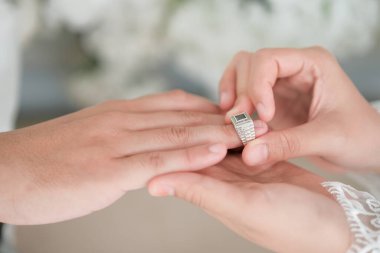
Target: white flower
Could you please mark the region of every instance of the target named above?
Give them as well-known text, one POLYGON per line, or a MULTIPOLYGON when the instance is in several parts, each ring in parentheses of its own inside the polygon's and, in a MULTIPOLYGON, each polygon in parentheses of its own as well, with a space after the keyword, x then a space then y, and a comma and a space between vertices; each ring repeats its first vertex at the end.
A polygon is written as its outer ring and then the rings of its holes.
POLYGON ((321 45, 329 49, 339 57, 347 57, 357 53, 362 53, 371 48, 375 42, 374 35, 379 22, 379 2, 375 0, 366 0, 362 1, 352 0, 321 0, 309 1, 287 0, 269 0, 269 8, 265 8, 256 1, 244 6, 238 1, 220 0, 212 0, 206 1, 194 0, 186 2, 178 11, 173 18, 168 33, 171 47, 176 49, 179 64, 190 73, 199 77, 209 85, 212 94, 216 94, 217 83, 224 68, 235 53, 241 50, 253 51, 265 47, 303 47, 315 45, 321 45))
POLYGON ((47 22, 56 26, 62 25, 83 36, 82 43, 87 52, 97 58, 100 64, 97 73, 90 73, 88 78, 78 77, 73 80, 83 80, 75 84, 92 90, 96 86, 100 94, 94 94, 93 102, 107 97, 132 96, 139 94, 138 89, 149 83, 158 83, 154 87, 159 89, 166 87, 164 74, 152 73, 152 70, 160 69, 160 65, 169 58, 183 72, 204 84, 210 94, 215 95, 220 76, 234 54, 241 50, 253 51, 265 47, 304 47, 318 44, 327 48, 339 57, 348 57, 352 55, 365 52, 374 45, 374 35, 379 23, 379 2, 375 0, 318 0, 310 1, 288 0, 234 0, 193 0, 189 1, 169 0, 84 0, 80 1, 68 0, 49 0, 46 9, 47 22))
POLYGON ((116 0, 79 0, 81 1, 73 0, 48 0, 45 9, 46 17, 48 20, 47 24, 51 26, 56 26, 60 24, 64 24, 68 27, 76 31, 86 31, 90 27, 96 23, 101 21, 107 8, 113 4, 116 0))

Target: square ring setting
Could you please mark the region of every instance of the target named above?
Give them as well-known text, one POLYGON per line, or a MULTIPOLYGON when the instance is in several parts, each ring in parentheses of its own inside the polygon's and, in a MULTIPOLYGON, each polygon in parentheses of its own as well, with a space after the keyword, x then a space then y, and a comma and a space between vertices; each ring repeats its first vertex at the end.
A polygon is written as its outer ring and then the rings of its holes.
POLYGON ((244 145, 245 145, 250 141, 254 140, 256 137, 255 128, 254 123, 251 117, 245 112, 239 114, 231 116, 231 120, 238 135, 244 145))

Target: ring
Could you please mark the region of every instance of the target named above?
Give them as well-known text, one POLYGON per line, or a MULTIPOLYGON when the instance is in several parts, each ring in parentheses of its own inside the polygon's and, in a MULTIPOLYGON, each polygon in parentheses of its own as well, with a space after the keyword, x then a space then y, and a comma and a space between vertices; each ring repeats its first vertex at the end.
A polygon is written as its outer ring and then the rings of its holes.
POLYGON ((252 119, 248 114, 244 112, 245 113, 238 114, 231 117, 231 120, 238 135, 244 145, 245 145, 250 141, 254 140, 256 137, 255 128, 254 123, 252 119))

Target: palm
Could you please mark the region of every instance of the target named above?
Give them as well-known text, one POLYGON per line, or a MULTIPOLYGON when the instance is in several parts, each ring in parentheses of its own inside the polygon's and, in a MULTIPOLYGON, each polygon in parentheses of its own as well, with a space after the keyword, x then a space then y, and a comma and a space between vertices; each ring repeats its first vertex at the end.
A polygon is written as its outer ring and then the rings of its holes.
POLYGON ((298 186, 314 192, 323 194, 329 196, 320 184, 325 180, 323 178, 287 162, 282 162, 271 166, 251 167, 244 164, 239 155, 229 155, 226 159, 216 166, 203 170, 201 173, 223 181, 239 185, 244 188, 249 188, 253 185, 262 184, 260 185, 281 184, 284 188, 288 185, 298 186))
POLYGON ((337 237, 349 238, 345 217, 340 207, 320 184, 324 179, 307 171, 285 162, 279 163, 269 168, 254 168, 246 166, 239 157, 230 155, 219 165, 204 170, 200 173, 230 184, 240 193, 235 196, 226 195, 225 199, 233 205, 238 205, 240 211, 236 217, 216 215, 219 219, 237 233, 252 241, 277 252, 338 252, 346 246, 345 240, 337 240, 337 237), (310 245, 317 245, 321 239, 326 241, 326 244, 315 247, 315 251, 310 250, 310 245))

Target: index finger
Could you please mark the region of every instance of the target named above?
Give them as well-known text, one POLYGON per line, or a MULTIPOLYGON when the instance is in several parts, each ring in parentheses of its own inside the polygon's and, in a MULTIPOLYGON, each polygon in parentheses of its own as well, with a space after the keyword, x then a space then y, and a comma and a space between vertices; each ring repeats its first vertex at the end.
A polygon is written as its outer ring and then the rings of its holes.
POLYGON ((271 120, 275 113, 275 106, 273 88, 278 79, 291 77, 303 72, 305 67, 306 58, 303 50, 297 49, 262 49, 252 55, 250 73, 247 85, 247 92, 251 100, 256 108, 261 119, 267 122, 271 120))
MULTIPOLYGON (((263 49, 251 54, 251 57, 249 73, 243 73, 249 75, 248 80, 245 85, 245 95, 249 95, 251 101, 258 112, 261 120, 268 122, 273 118, 275 111, 275 104, 274 100, 273 87, 276 83, 278 79, 294 77, 301 75, 304 77, 300 83, 300 79, 295 85, 312 85, 314 79, 316 67, 313 57, 319 53, 323 53, 323 49, 316 48, 294 49, 284 48, 282 49, 263 49)), ((301 88, 309 88, 307 87, 298 87, 301 88)))

